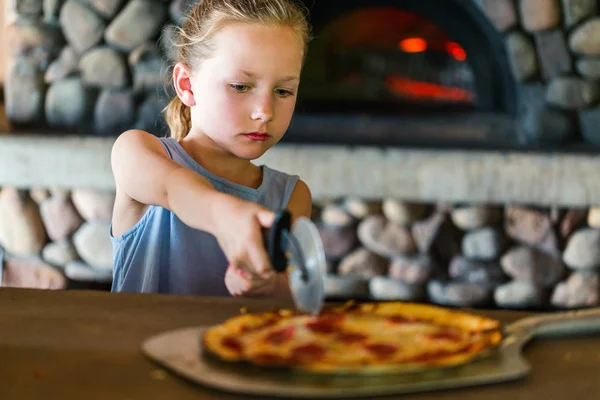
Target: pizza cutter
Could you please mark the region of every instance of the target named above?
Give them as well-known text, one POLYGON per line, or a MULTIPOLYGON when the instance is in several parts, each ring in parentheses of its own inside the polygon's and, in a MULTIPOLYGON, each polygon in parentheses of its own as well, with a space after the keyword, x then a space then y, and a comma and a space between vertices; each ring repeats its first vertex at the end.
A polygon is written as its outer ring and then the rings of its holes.
POLYGON ((308 218, 304 217, 297 218, 292 227, 290 211, 285 210, 277 211, 272 227, 266 233, 266 246, 269 257, 275 271, 281 273, 287 271, 292 295, 296 308, 309 314, 318 315, 322 308, 324 301, 324 285, 326 270, 326 261, 322 241, 316 225, 308 218))

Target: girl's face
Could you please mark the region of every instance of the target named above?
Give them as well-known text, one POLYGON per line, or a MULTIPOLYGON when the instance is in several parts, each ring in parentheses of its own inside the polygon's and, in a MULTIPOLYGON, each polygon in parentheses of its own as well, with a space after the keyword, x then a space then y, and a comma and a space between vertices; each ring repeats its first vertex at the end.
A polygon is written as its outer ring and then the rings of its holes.
POLYGON ((191 73, 190 81, 194 104, 191 108, 192 128, 191 135, 198 133, 208 138, 219 147, 241 158, 252 160, 259 157, 282 138, 290 123, 296 102, 304 49, 302 41, 292 28, 284 26, 266 26, 255 24, 233 23, 223 28, 213 38, 214 47, 210 58, 201 61, 191 73))

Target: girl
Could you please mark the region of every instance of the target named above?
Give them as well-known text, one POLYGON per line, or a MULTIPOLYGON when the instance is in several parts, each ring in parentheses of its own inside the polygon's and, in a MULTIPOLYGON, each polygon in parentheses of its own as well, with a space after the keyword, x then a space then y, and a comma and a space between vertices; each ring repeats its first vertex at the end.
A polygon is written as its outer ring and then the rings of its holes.
POLYGON ((303 10, 291 0, 200 0, 192 9, 177 36, 177 57, 172 76, 176 95, 165 110, 171 134, 169 138, 158 138, 141 130, 131 130, 121 134, 114 144, 111 159, 117 189, 111 228, 114 258, 113 291, 153 292, 206 295, 258 295, 289 296, 287 277, 272 270, 262 239, 262 229, 270 227, 276 209, 287 208, 294 218, 311 215, 311 197, 308 187, 297 177, 251 163, 279 141, 288 127, 294 110, 301 70, 309 38, 309 29, 303 10))

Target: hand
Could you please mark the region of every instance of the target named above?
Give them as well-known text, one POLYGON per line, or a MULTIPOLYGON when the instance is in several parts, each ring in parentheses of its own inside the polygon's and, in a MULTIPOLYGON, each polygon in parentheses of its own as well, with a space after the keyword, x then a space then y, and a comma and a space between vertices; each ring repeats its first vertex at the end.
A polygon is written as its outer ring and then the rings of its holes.
POLYGON ((229 263, 233 273, 244 279, 251 286, 262 286, 261 281, 271 282, 276 274, 271 265, 265 246, 263 234, 263 229, 271 226, 274 219, 274 213, 255 203, 245 201, 228 195, 221 198, 214 206, 215 224, 214 234, 229 263), (243 271, 247 273, 243 276, 238 272, 243 271))
POLYGON ((273 294, 277 285, 277 277, 276 273, 271 274, 267 279, 262 279, 243 270, 237 268, 230 265, 226 271, 225 280, 225 285, 232 296, 261 296, 273 294))

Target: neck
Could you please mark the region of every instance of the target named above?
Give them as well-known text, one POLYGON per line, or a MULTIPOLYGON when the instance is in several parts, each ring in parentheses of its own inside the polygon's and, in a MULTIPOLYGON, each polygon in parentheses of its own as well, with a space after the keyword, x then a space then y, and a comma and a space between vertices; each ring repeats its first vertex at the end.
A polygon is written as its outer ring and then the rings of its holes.
POLYGON ((214 174, 229 181, 246 186, 254 188, 258 188, 262 181, 262 170, 253 164, 249 160, 238 157, 221 147, 206 135, 190 132, 180 143, 188 154, 205 169, 214 174))

